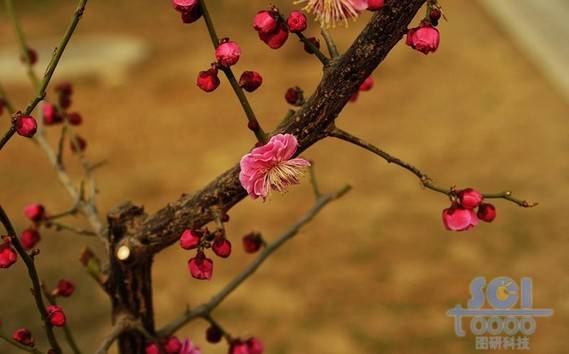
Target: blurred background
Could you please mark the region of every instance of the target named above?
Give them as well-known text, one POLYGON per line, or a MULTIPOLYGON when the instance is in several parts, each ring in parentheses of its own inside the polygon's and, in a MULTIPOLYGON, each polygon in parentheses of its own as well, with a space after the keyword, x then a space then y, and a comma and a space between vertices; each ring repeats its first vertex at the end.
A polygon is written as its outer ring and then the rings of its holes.
MULTIPOLYGON (((467 305, 469 281, 478 276, 533 277, 535 306, 554 308, 553 318, 537 320, 537 333, 531 337, 531 353, 567 353, 566 334, 569 327, 569 286, 566 260, 569 249, 567 207, 569 107, 562 77, 567 71, 551 71, 556 54, 563 58, 561 23, 546 15, 508 19, 486 1, 441 1, 449 21, 440 21, 441 46, 434 55, 423 56, 400 43, 374 73, 375 87, 345 108, 337 125, 416 165, 442 185, 478 188, 488 193, 512 189, 517 196, 541 203, 530 211, 504 201, 496 201, 498 219, 466 233, 449 233, 441 225, 440 213, 450 202, 438 193, 422 190, 414 176, 342 141, 325 140, 302 155, 315 161, 322 191, 332 191, 349 182, 355 189, 339 201, 333 203, 216 310, 214 316, 235 336, 255 335, 264 341, 267 353, 475 353, 473 337, 457 338, 446 310, 458 304, 467 305), (524 40, 524 29, 559 51, 543 51, 524 40)), ((109 160, 98 172, 100 214, 129 199, 152 213, 184 192, 192 193, 239 160, 255 141, 245 126, 245 116, 225 79, 218 90, 208 95, 195 86, 196 75, 213 61, 213 52, 203 21, 184 26, 168 1, 91 1, 52 82, 71 80, 75 86, 73 108, 85 117, 79 132, 88 142, 87 155, 92 161, 109 160)), ((254 229, 271 241, 313 205, 309 180, 284 195, 274 195, 267 203, 247 199, 231 210, 227 231, 235 249, 229 260, 216 259, 214 277, 209 283, 191 279, 185 263, 192 254, 174 246, 156 256, 153 278, 157 326, 165 324, 190 306, 204 302, 255 257, 242 252, 241 236, 254 229)), ((289 108, 283 97, 287 88, 298 84, 309 95, 322 77, 320 65, 293 37, 277 52, 262 44, 250 25, 254 14, 268 4, 262 1, 211 0, 210 9, 220 35, 240 42, 243 54, 234 71, 257 70, 264 76, 263 87, 248 96, 264 128, 274 128, 289 108)), ((89 244, 103 257, 103 251, 96 240, 63 232, 43 231, 38 262, 42 279, 52 287, 62 277, 77 283, 76 295, 61 302, 83 351, 93 352, 110 328, 109 300, 77 262, 81 248, 89 244)), ((22 209, 31 202, 42 202, 52 214, 68 209, 72 203, 40 149, 26 139, 15 137, 0 154, 0 198, 19 231, 29 226, 22 209)), ((40 50, 39 74, 67 26, 76 2, 68 0, 17 0, 15 5, 31 46, 40 50)), ((0 318, 6 333, 23 326, 30 327, 42 349, 44 342, 22 262, 0 273, 0 318)), ((3 7, 0 11, 0 79, 17 107, 24 107, 33 94, 18 56, 14 37, 3 7)), ((225 344, 211 345, 204 340, 205 323, 198 320, 181 329, 178 336, 191 338, 207 353, 226 353, 225 344)), ((332 30, 340 49, 346 49, 371 16, 367 13, 349 27, 332 30)), ((65 158, 70 172, 80 180, 78 161, 66 150, 65 158)), ((60 128, 48 128, 49 140, 55 145, 60 128)), ((276 0, 282 11, 292 10, 291 2, 276 0)), ((0 353, 12 353, 14 349, 0 342, 0 353)), ((307 34, 317 35, 317 24, 312 22, 307 34)), ((551 14, 566 10, 561 0, 551 14)), ((86 226, 79 216, 68 224, 86 226)), ((7 129, 7 115, 0 119, 1 130, 7 129)))

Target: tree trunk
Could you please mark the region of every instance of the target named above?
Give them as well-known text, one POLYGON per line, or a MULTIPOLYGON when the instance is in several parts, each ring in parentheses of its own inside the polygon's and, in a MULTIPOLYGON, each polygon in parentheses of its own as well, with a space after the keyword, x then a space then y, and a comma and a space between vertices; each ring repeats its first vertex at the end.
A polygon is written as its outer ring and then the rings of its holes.
MULTIPOLYGON (((153 335, 155 333, 153 312, 151 270, 152 262, 152 256, 144 254, 136 254, 131 252, 136 248, 129 244, 133 239, 132 235, 145 217, 143 209, 127 203, 114 209, 109 213, 110 259, 109 279, 107 285, 107 289, 112 301, 112 310, 113 324, 122 316, 128 316, 133 318, 141 324, 147 332, 153 335)), ((119 353, 124 354, 145 354, 146 337, 139 331, 125 331, 118 339, 119 353)))

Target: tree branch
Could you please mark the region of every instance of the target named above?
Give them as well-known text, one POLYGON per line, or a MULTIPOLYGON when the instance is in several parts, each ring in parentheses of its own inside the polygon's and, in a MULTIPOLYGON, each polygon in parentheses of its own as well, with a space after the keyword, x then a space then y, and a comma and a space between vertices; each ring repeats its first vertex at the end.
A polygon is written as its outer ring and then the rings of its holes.
MULTIPOLYGON (((329 133, 329 136, 337 138, 345 141, 365 149, 379 156, 388 162, 395 164, 405 169, 414 174, 425 188, 450 196, 453 192, 455 188, 447 188, 434 184, 431 178, 414 166, 396 157, 365 141, 364 140, 338 128, 336 128, 329 133)), ((488 199, 497 198, 501 198, 513 202, 519 206, 529 208, 537 205, 537 203, 532 203, 512 197, 512 192, 501 192, 499 193, 483 193, 484 198, 488 199)))
POLYGON ((247 279, 264 263, 267 258, 277 250, 286 242, 292 238, 299 232, 301 228, 309 222, 329 203, 341 197, 350 190, 350 186, 346 186, 337 192, 322 196, 317 200, 315 204, 305 215, 274 241, 265 247, 255 260, 250 264, 219 292, 210 299, 207 303, 200 305, 191 311, 187 311, 183 314, 158 332, 160 337, 165 337, 171 335, 184 325, 194 319, 200 317, 207 318, 210 312, 215 308, 247 279))
POLYGON ((44 301, 43 302, 41 286, 33 258, 27 253, 21 244, 17 235, 7 215, 2 207, 0 205, 0 221, 3 225, 10 238, 11 243, 14 247, 26 265, 28 273, 33 285, 32 294, 35 300, 36 306, 41 316, 48 339, 51 346, 57 353, 61 353, 61 348, 57 341, 53 330, 53 326, 51 325, 44 301))
MULTIPOLYGON (((375 13, 370 22, 343 56, 326 67, 323 78, 312 97, 289 119, 285 120, 272 134, 287 133, 294 134, 299 142, 298 154, 326 136, 334 121, 353 94, 403 36, 406 32, 408 25, 426 0, 387 0, 381 12, 375 13)), ((183 195, 175 202, 167 205, 142 223, 132 245, 141 248, 134 253, 151 255, 176 242, 183 230, 187 228, 196 229, 213 220, 214 216, 212 211, 216 208, 225 212, 245 197, 246 193, 239 181, 239 165, 235 165, 193 196, 183 195)))

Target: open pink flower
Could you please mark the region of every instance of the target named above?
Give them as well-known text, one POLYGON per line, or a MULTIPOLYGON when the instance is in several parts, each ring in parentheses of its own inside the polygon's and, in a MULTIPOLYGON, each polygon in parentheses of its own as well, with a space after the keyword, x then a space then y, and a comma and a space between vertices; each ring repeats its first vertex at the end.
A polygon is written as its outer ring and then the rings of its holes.
POLYGON ((442 220, 444 225, 447 230, 452 231, 465 231, 470 229, 478 225, 479 221, 476 214, 473 210, 462 208, 464 207, 454 204, 448 208, 443 210, 442 215, 442 220))
POLYGON ((306 3, 304 10, 309 13, 313 13, 322 26, 320 27, 335 27, 337 22, 343 22, 347 25, 347 19, 357 17, 360 12, 368 8, 368 0, 299 0, 294 3, 306 3))
POLYGON ((182 346, 179 352, 179 354, 201 354, 201 351, 199 347, 194 346, 192 342, 190 340, 186 339, 182 342, 182 346))
POLYGON ((279 134, 272 137, 268 143, 260 147, 254 149, 248 154, 243 157, 240 162, 241 170, 239 177, 242 186, 253 199, 260 197, 266 198, 271 190, 275 190, 283 193, 289 185, 298 184, 303 173, 303 168, 310 166, 309 162, 301 158, 292 158, 296 153, 298 146, 298 142, 295 136, 290 134, 279 134))

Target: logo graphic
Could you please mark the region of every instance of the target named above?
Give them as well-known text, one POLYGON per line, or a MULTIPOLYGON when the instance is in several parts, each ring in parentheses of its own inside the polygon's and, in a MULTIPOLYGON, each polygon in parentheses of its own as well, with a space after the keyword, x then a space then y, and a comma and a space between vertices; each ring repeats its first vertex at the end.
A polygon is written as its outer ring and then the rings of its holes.
POLYGON ((554 314, 552 309, 545 308, 541 309, 533 308, 532 286, 533 287, 532 279, 528 277, 521 278, 519 285, 511 278, 502 276, 493 279, 487 283, 485 277, 478 277, 472 280, 469 287, 471 297, 467 303, 467 308, 458 305, 447 311, 447 315, 454 318, 454 326, 455 334, 459 337, 463 337, 467 334, 463 328, 463 318, 470 318, 469 330, 475 337, 475 350, 530 350, 530 337, 536 330, 536 317, 550 317, 554 314))

